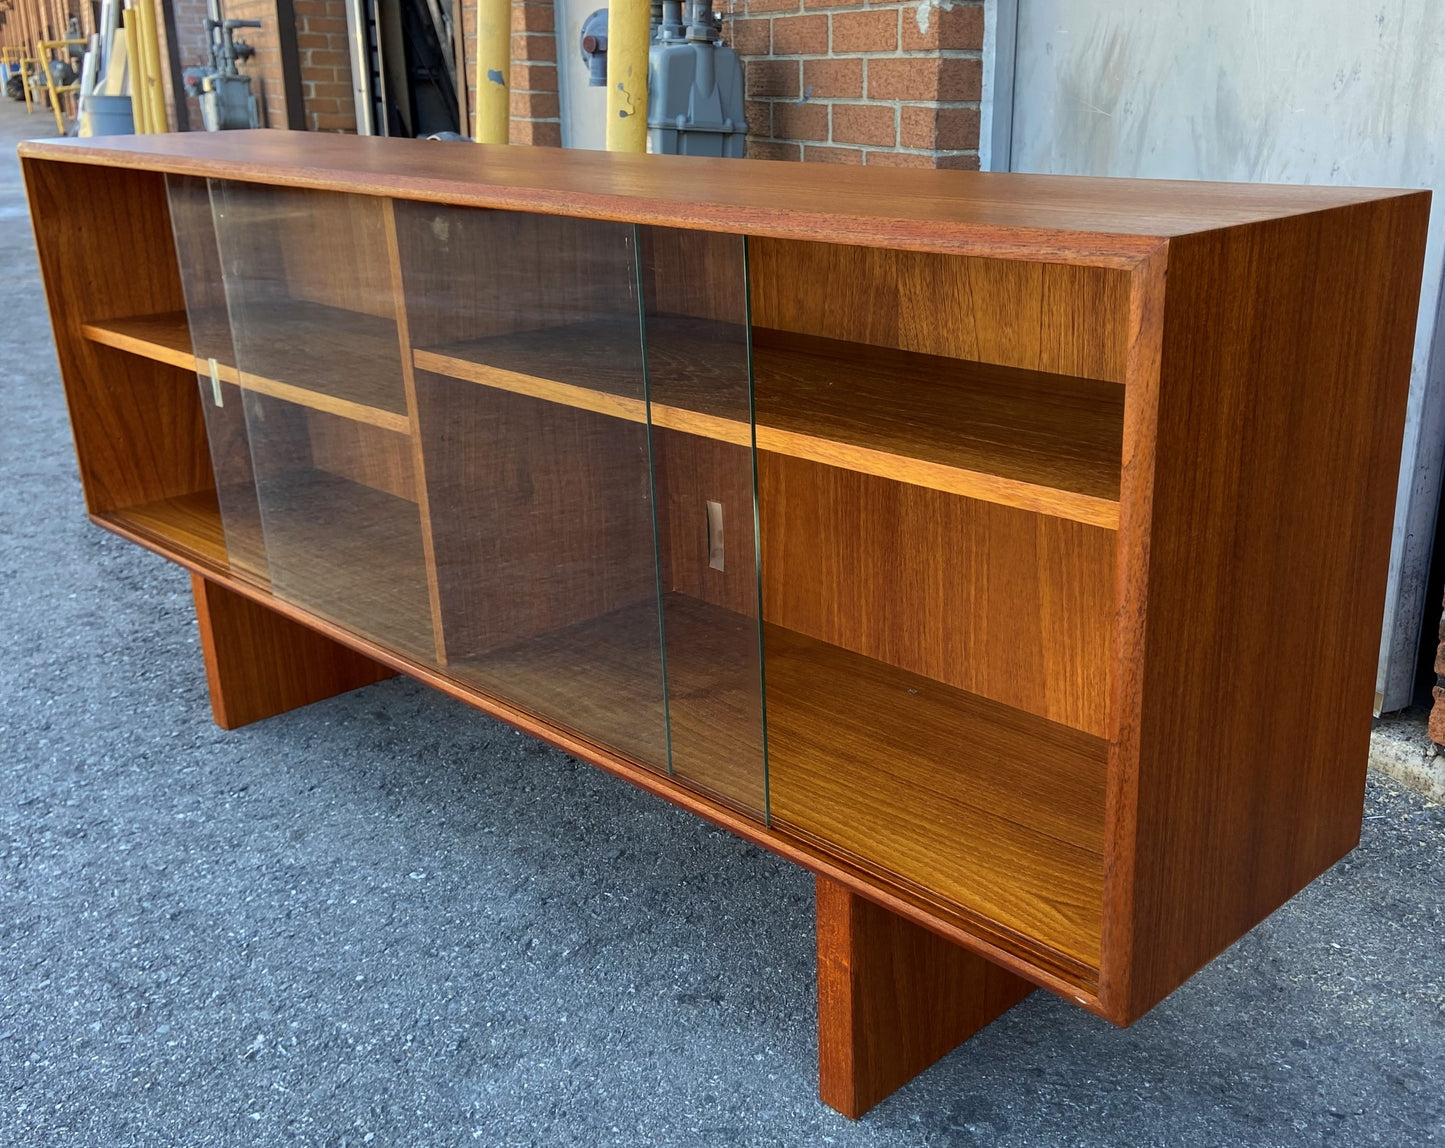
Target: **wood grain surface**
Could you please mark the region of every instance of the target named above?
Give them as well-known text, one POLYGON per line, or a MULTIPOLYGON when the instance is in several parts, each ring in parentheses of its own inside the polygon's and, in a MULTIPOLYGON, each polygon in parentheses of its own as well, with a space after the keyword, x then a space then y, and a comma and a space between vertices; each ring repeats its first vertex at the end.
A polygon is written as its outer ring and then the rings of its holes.
POLYGON ((395 300, 395 314, 403 387, 408 424, 407 445, 410 465, 405 468, 410 478, 412 498, 418 503, 424 564, 433 635, 435 657, 438 664, 445 665, 448 660, 432 515, 426 478, 426 457, 415 374, 410 314, 406 299, 405 272, 402 261, 395 202, 386 201, 383 212, 384 237, 391 285, 395 300))
MULTIPOLYGON (((1389 527, 1428 206, 1427 194, 811 168, 256 133, 30 143, 21 150, 88 504, 95 520, 200 572, 221 590, 514 722, 1123 1024, 1134 1020, 1356 842, 1389 527), (254 377, 332 402, 251 387, 245 406, 277 411, 258 474, 271 586, 240 569, 207 454, 201 394, 173 317, 183 306, 162 172, 229 179, 228 205, 268 343, 232 357, 269 364, 296 306, 334 308, 286 337, 305 346, 254 377), (726 569, 707 566, 706 503, 744 504, 754 431, 737 407, 737 246, 751 236, 768 762, 763 774, 747 558, 729 530, 726 569), (662 387, 649 408, 638 306, 660 330, 668 301, 711 332, 647 346, 662 387), (385 415, 333 434, 338 402, 385 415), (709 267, 705 288, 681 289, 677 266, 709 267), (482 339, 485 355, 449 353, 482 339)), ((241 441, 217 423, 227 459, 241 441)))
POLYGON ((430 660, 435 654, 417 505, 392 494, 318 470, 299 470, 262 478, 258 492, 272 592, 315 614, 419 658, 430 660))
POLYGON ((659 575, 661 582, 671 766, 676 773, 762 817, 765 813, 762 683, 758 553, 755 530, 753 453, 746 447, 658 428, 653 434, 659 575), (720 569, 713 565, 707 503, 720 507, 723 528, 719 551, 720 569), (698 602, 723 609, 708 611, 696 609, 698 602))
MULTIPOLYGON (((757 449, 1110 528, 1116 526, 1124 390, 1113 384, 759 329, 754 332, 753 364, 757 449)), ((655 426, 750 447, 755 434, 734 394, 736 342, 712 324, 675 316, 657 316, 647 319, 646 366, 664 377, 650 404, 641 389, 637 325, 614 320, 532 330, 415 351, 421 369, 641 424, 650 418, 655 426)))
MULTIPOLYGON (((993 923, 1054 953, 1055 959, 1087 976, 1098 962, 1105 748, 1100 740, 770 625, 764 628, 768 745, 767 784, 774 827, 797 834, 927 898, 993 923)), ((665 720, 691 751, 676 776, 746 812, 761 809, 764 780, 757 701, 760 686, 756 661, 740 655, 757 636, 757 621, 674 593, 665 599, 668 699, 658 649, 659 611, 655 600, 645 600, 447 667, 457 679, 667 773, 665 720), (692 703, 672 710, 673 686, 692 703)))
POLYGON ((1056 374, 1124 382, 1128 275, 1120 271, 1066 264, 978 258, 755 237, 748 244, 752 321, 758 327, 1056 374))
POLYGON ((430 141, 263 131, 35 141, 20 144, 26 164, 55 161, 160 171, 470 206, 586 216, 664 226, 1037 261, 1128 267, 1154 249, 1160 238, 1361 202, 1382 194, 1368 189, 1124 180, 968 172, 824 166, 487 145, 438 149, 430 141))
POLYGON ((208 579, 193 573, 191 580, 214 720, 222 728, 230 730, 394 676, 395 671, 208 579))
MULTIPOLYGON (((186 311, 180 310, 161 314, 129 316, 82 324, 81 331, 86 338, 98 343, 189 371, 205 371, 205 364, 193 352, 190 325, 186 311)), ((234 382, 234 368, 227 372, 232 376, 224 381, 234 382)))
POLYGON ((25 166, 26 187, 87 507, 91 514, 195 493, 214 486, 201 405, 194 372, 132 355, 88 340, 82 330, 87 322, 125 315, 175 312, 184 308, 163 175, 119 169, 95 170, 79 181, 67 177, 68 168, 39 162, 25 166))
POLYGON ((647 428, 594 413, 418 371, 416 385, 432 532, 448 660, 460 662, 648 598, 656 605, 657 581, 647 428))
POLYGON ((769 794, 772 825, 800 831, 816 842, 849 856, 861 867, 904 881, 935 901, 960 908, 1068 958, 1080 969, 1097 969, 1099 954, 1106 743, 1100 739, 769 624, 764 631, 769 794))
MULTIPOLYGON (((295 302, 250 308, 244 321, 249 332, 240 342, 247 355, 247 369, 238 372, 235 357, 218 359, 216 374, 221 382, 394 432, 409 433, 395 325, 374 317, 316 304, 295 302)), ((191 352, 190 327, 185 311, 137 316, 86 323, 81 329, 86 339, 208 377, 208 358, 191 352)), ((211 316, 199 315, 189 321, 206 322, 211 316)))
POLYGON ((184 555, 230 571, 229 557, 216 489, 209 489, 190 494, 103 512, 107 522, 126 530, 147 535, 157 544, 178 555, 184 555))
POLYGON ((768 453, 758 454, 764 618, 811 637, 1103 737, 1107 729, 1117 536, 1109 530, 768 453))
POLYGON ((1136 789, 1121 798, 1133 812, 1132 905, 1126 889, 1111 887, 1108 912, 1126 916, 1133 946, 1107 974, 1110 1015, 1132 1021, 1354 846, 1358 839, 1395 493, 1429 196, 1423 194, 1172 241, 1168 254, 1148 556, 1136 789))
POLYGON ((816 880, 819 1088, 821 1100, 851 1119, 856 1119, 1032 992, 1034 985, 877 905, 835 881, 820 875, 816 880))
POLYGON ((917 889, 878 872, 859 868, 854 860, 786 828, 771 827, 693 783, 683 782, 537 715, 504 698, 481 691, 432 661, 415 658, 270 594, 265 587, 236 576, 193 553, 169 547, 163 541, 104 516, 92 515, 93 522, 273 611, 545 741, 777 855, 829 877, 907 919, 1102 1016, 1095 973, 1016 934, 921 895, 917 889))

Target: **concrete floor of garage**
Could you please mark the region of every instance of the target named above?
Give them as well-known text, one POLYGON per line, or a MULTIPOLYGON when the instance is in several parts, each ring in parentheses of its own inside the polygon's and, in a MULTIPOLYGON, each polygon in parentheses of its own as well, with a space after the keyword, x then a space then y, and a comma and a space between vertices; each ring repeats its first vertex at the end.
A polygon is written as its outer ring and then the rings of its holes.
POLYGON ((1362 847, 1129 1030, 1121 1031, 1044 992, 1035 995, 856 1124, 815 1099, 812 883, 804 872, 410 681, 395 680, 228 734, 212 725, 186 573, 86 523, 13 146, 49 123, 8 102, 0 107, 0 710, 0 1145, 628 1145, 1413 1145, 1445 1141, 1445 809, 1378 776, 1371 780, 1362 847))

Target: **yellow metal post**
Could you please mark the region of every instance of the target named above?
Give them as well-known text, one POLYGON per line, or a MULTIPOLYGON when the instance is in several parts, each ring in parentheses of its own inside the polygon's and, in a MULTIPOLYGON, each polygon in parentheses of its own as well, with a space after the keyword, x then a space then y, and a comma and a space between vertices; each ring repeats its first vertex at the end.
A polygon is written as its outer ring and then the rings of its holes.
POLYGON ((33 95, 30 83, 30 74, 29 65, 36 62, 32 58, 22 55, 19 60, 27 116, 33 113, 33 95))
POLYGON ((478 26, 476 80, 476 117, 475 140, 480 143, 508 143, 510 119, 510 60, 511 0, 478 0, 478 26))
POLYGON ((143 90, 138 13, 133 9, 127 8, 122 11, 122 26, 126 50, 126 63, 135 134, 149 134, 150 130, 143 90))
POLYGON ((608 10, 606 148, 615 151, 646 152, 646 144, 651 6, 649 0, 609 0, 608 10))
POLYGON ((56 86, 49 56, 50 51, 87 43, 82 39, 74 38, 58 40, 42 40, 37 43, 37 54, 43 71, 50 103, 57 125, 57 133, 63 136, 66 130, 60 97, 64 94, 79 92, 79 83, 60 86, 56 86))
POLYGON ((149 130, 153 133, 164 133, 169 129, 165 106, 154 0, 135 0, 138 13, 143 68, 138 70, 143 77, 142 87, 149 130))

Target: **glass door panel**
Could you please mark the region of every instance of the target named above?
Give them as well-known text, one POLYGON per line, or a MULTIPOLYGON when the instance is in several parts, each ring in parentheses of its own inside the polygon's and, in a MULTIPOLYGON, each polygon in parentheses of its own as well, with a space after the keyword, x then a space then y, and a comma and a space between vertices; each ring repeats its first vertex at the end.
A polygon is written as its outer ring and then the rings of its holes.
POLYGON ((418 493, 411 408, 394 300, 389 201, 372 197, 214 181, 212 195, 216 232, 273 593, 320 616, 415 658, 434 662, 436 653, 425 524, 418 493))
POLYGON ((263 584, 267 582, 267 568, 246 418, 237 378, 208 181, 171 174, 166 177, 171 221, 186 304, 185 324, 196 361, 198 379, 216 485, 216 497, 230 571, 263 584))
POLYGON ((745 239, 734 235, 645 227, 639 229, 661 588, 672 766, 675 776, 762 818, 767 800, 761 667, 758 552, 755 530, 755 469, 745 239))
POLYGON ((661 772, 669 767, 643 356, 633 227, 605 222, 397 202, 397 238, 405 285, 406 323, 413 351, 425 498, 430 509, 442 640, 448 672, 462 681, 661 772))

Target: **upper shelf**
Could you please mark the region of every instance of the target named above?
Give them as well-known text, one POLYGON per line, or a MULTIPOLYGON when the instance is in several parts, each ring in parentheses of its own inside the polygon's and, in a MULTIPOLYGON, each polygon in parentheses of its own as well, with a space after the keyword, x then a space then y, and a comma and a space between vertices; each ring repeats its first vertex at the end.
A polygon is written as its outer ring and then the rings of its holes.
POLYGON ((866 168, 490 145, 443 147, 419 140, 259 130, 22 142, 22 159, 77 162, 269 184, 344 191, 450 204, 560 214, 735 233, 1047 262, 1132 267, 1171 237, 1401 195, 1429 194, 1348 188, 1107 179, 1001 173, 866 168))
MULTIPOLYGON (((410 430, 400 366, 400 354, 395 321, 305 301, 291 300, 246 307, 243 327, 236 332, 248 370, 239 373, 233 361, 217 361, 217 378, 222 382, 360 422, 406 434, 410 430)), ((90 340, 206 375, 210 371, 206 357, 193 353, 190 329, 185 312, 104 320, 84 325, 83 332, 90 340)))
MULTIPOLYGON (((1115 384, 766 330, 754 330, 753 359, 757 448, 921 486, 1113 529, 1118 527, 1124 388, 1115 384)), ((595 322, 472 340, 413 353, 417 368, 642 423, 648 419, 648 404, 642 399, 640 338, 636 324, 595 322)), ((717 325, 676 317, 647 319, 648 362, 666 370, 667 385, 650 405, 654 425, 744 445, 752 444, 752 429, 739 411, 718 404, 718 391, 737 392, 740 380, 722 378, 727 362, 745 371, 741 338, 719 337, 717 325)))

